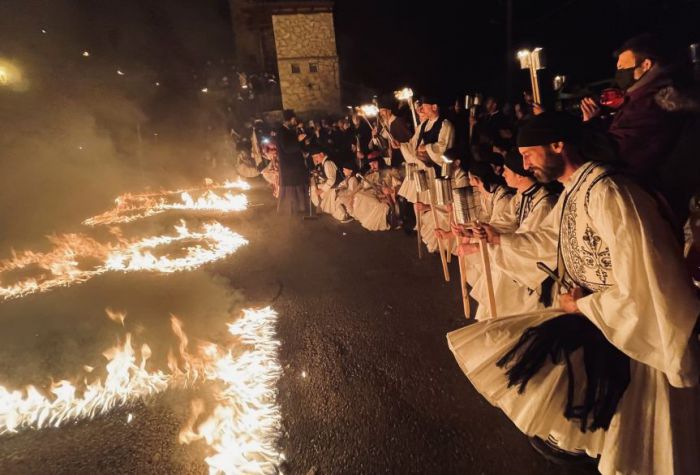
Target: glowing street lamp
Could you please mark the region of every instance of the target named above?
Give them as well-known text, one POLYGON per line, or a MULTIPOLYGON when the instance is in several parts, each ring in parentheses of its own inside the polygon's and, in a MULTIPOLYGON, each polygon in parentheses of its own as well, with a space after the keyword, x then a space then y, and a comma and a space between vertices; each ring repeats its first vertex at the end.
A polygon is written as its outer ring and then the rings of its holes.
POLYGON ((532 88, 533 99, 536 104, 541 104, 541 99, 537 75, 537 70, 544 69, 545 67, 545 60, 542 48, 538 47, 531 51, 526 49, 518 51, 517 58, 520 63, 521 69, 529 69, 532 88))

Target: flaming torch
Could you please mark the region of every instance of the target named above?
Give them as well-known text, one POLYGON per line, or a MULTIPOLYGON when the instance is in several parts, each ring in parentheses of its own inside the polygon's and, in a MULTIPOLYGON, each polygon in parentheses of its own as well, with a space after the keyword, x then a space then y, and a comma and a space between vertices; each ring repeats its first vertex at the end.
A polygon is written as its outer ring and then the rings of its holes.
POLYGON ((369 120, 371 118, 376 118, 379 112, 378 107, 374 104, 366 104, 359 107, 358 110, 360 116, 364 118, 364 119, 370 127, 370 129, 374 128, 374 127, 369 120))
POLYGON ((521 69, 529 69, 533 95, 533 99, 536 104, 541 104, 541 100, 537 74, 537 70, 544 69, 545 65, 544 54, 542 48, 538 47, 531 51, 526 49, 518 51, 517 58, 520 63, 521 69))
POLYGON ((407 101, 411 109, 414 126, 416 129, 418 126, 413 100, 413 93, 412 89, 408 88, 404 88, 395 92, 395 96, 397 100, 402 101, 407 101))

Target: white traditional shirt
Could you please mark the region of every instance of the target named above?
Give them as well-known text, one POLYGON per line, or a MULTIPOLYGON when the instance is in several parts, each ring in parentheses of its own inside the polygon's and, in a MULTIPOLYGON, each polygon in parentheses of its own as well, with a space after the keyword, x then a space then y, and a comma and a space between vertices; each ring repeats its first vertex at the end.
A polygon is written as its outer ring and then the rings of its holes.
POLYGON ((508 261, 500 262, 530 288, 534 288, 546 277, 535 267, 538 260, 557 268, 566 280, 589 291, 588 295, 576 301, 580 311, 596 325, 611 343, 630 357, 665 374, 670 384, 677 387, 693 386, 698 383, 697 339, 691 338, 700 310, 700 304, 683 263, 681 251, 668 223, 664 221, 653 198, 629 179, 596 162, 587 162, 572 175, 554 209, 536 231, 501 235, 501 246, 490 246, 494 260, 508 248, 508 261))

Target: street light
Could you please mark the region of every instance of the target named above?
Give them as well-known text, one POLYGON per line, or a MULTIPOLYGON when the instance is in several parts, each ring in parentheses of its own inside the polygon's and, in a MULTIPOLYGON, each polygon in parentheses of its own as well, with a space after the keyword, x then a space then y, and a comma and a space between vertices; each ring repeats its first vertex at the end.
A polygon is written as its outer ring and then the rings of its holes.
POLYGON ((536 104, 541 104, 541 99, 537 74, 537 70, 544 69, 545 67, 545 60, 542 48, 538 47, 531 51, 526 49, 518 51, 517 58, 520 63, 521 69, 529 69, 532 88, 533 99, 536 104))

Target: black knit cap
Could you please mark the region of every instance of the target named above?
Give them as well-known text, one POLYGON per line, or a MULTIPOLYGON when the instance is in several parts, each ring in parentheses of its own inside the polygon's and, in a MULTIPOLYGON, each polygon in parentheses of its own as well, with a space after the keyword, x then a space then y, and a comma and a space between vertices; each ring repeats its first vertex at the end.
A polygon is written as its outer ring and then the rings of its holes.
POLYGON ((387 94, 383 94, 377 98, 377 102, 378 108, 387 109, 393 109, 397 103, 396 99, 392 96, 387 94))
POLYGON ((283 119, 286 121, 288 121, 295 117, 296 117, 296 115, 294 111, 290 109, 285 109, 283 112, 283 119))
POLYGON ((419 99, 421 103, 421 104, 438 105, 440 104, 440 101, 437 95, 431 94, 424 94, 426 95, 421 95, 419 99))
POLYGON ((525 170, 523 163, 523 157, 516 148, 512 148, 506 153, 505 160, 505 166, 512 171, 517 174, 523 176, 531 176, 531 173, 525 170))
POLYGON ((358 171, 357 170, 357 166, 356 163, 352 160, 347 160, 342 163, 341 168, 344 169, 348 169, 354 172, 358 171))
POLYGON ((324 149, 317 145, 313 144, 308 147, 307 148, 306 150, 311 156, 323 153, 326 153, 324 149))
POLYGON ((573 117, 565 113, 557 112, 545 112, 529 119, 518 131, 517 142, 517 147, 526 147, 548 145, 559 141, 566 142, 575 142, 579 139, 581 128, 580 122, 573 117))

